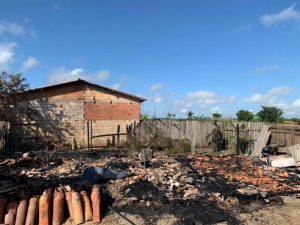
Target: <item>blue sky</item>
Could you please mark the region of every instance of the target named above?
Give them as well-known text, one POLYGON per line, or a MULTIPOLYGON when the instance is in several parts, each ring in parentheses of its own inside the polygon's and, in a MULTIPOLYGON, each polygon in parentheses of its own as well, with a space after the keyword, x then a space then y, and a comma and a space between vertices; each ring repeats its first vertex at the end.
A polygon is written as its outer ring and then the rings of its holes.
POLYGON ((174 113, 179 117, 184 117, 188 110, 201 114, 209 115, 214 111, 233 118, 239 109, 247 109, 257 113, 261 105, 279 106, 283 108, 287 117, 300 117, 300 62, 300 1, 278 0, 234 0, 222 1, 218 0, 196 1, 182 0, 178 1, 170 0, 133 0, 89 1, 3 0, 0 3, 0 69, 13 73, 21 72, 27 79, 32 87, 36 87, 79 78, 139 95, 148 99, 143 105, 143 112, 152 115, 155 107, 157 116, 163 116, 169 112, 174 113))

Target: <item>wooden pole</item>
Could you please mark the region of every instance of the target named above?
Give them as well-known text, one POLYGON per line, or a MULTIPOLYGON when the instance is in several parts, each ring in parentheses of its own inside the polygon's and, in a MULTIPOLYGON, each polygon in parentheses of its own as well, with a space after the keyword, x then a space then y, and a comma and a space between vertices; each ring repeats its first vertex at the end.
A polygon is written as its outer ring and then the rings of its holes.
POLYGON ((88 145, 87 143, 88 147, 87 147, 89 151, 90 149, 90 139, 89 126, 89 121, 87 121, 87 137, 88 145))
POLYGON ((239 124, 237 124, 236 129, 236 137, 237 141, 236 146, 236 153, 239 154, 240 154, 240 128, 239 124))
POLYGON ((120 146, 120 125, 118 125, 117 132, 117 145, 120 146))
POLYGON ((93 145, 92 141, 93 137, 93 132, 92 121, 90 121, 90 134, 91 140, 90 138, 91 151, 93 149, 93 145))
POLYGON ((115 146, 115 135, 112 135, 112 146, 115 146))

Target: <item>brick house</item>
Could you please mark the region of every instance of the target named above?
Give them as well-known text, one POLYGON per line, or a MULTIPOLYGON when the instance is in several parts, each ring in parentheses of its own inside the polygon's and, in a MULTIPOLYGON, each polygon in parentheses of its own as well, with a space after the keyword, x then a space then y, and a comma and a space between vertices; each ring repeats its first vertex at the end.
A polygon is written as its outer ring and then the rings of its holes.
MULTIPOLYGON (((126 133, 126 126, 135 123, 139 123, 140 119, 140 105, 146 99, 136 96, 106 87, 91 83, 80 79, 73 81, 27 90, 24 94, 27 104, 31 104, 40 113, 32 119, 40 126, 40 136, 47 140, 72 144, 75 143, 82 148, 87 147, 88 139, 87 121, 92 121, 93 127, 93 135, 115 134, 119 130, 120 133, 126 133)), ((93 146, 106 145, 109 137, 100 137, 93 140, 93 146)), ((125 136, 120 139, 124 140, 125 136)))

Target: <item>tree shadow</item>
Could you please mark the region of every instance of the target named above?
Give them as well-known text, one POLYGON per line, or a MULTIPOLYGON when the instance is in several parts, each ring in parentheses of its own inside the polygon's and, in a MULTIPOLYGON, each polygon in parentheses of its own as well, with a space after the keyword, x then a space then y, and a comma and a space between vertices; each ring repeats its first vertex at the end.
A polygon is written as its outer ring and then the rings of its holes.
POLYGON ((57 105, 51 102, 46 98, 27 101, 25 98, 16 108, 16 115, 14 120, 10 122, 10 127, 8 130, 8 142, 6 147, 7 153, 12 153, 18 151, 42 150, 63 149, 71 149, 75 143, 69 140, 73 133, 73 128, 70 122, 65 119, 64 111, 57 105))

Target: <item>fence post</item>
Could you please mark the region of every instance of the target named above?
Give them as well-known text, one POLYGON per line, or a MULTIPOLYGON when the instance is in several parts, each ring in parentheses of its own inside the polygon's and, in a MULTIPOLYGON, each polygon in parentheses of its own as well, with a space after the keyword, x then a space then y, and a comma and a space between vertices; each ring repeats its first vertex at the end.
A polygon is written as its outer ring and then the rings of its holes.
POLYGON ((90 145, 91 151, 93 149, 93 145, 92 141, 93 137, 93 132, 92 121, 90 121, 90 145))
POLYGON ((120 146, 120 125, 118 125, 117 132, 117 145, 120 146))
POLYGON ((295 145, 295 129, 292 129, 292 143, 290 144, 295 145))
POLYGON ((237 141, 236 146, 236 152, 239 156, 240 152, 240 128, 239 123, 237 123, 236 130, 236 137, 237 141))
POLYGON ((87 143, 88 141, 87 146, 88 151, 90 148, 90 140, 89 127, 89 121, 87 121, 87 143))

